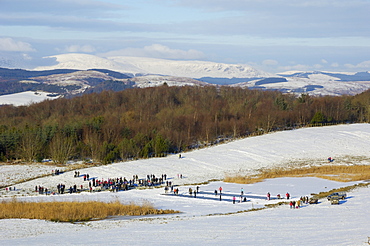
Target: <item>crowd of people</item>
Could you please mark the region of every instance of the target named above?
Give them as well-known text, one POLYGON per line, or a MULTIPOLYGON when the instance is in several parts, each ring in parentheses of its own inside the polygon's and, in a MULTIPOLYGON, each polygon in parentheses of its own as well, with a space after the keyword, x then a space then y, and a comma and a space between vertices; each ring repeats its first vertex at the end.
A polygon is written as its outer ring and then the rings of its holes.
POLYGON ((41 186, 35 186, 35 192, 38 192, 40 194, 48 194, 48 188, 41 186))
MULTIPOLYGON (((175 195, 179 195, 179 188, 174 186, 171 181, 167 179, 167 174, 161 174, 159 177, 153 174, 149 174, 144 178, 139 178, 138 175, 133 175, 131 179, 124 177, 109 178, 105 179, 103 178, 99 179, 93 176, 92 179, 88 173, 80 175, 80 171, 74 171, 74 178, 83 178, 84 183, 78 187, 76 184, 69 186, 66 191, 66 185, 61 183, 56 186, 57 190, 56 191, 50 190, 48 188, 38 185, 35 186, 35 192, 42 194, 64 194, 67 192, 71 194, 83 191, 88 191, 92 192, 95 191, 108 190, 113 192, 124 191, 138 187, 150 187, 164 185, 164 189, 166 194, 170 192, 175 195)), ((291 209, 299 208, 304 204, 309 203, 309 199, 306 195, 295 201, 290 201, 289 205, 291 209)), ((200 187, 197 185, 194 189, 190 187, 188 191, 189 196, 196 198, 200 191, 199 192, 200 187)), ((219 196, 221 202, 224 189, 220 186, 219 188, 214 190, 215 197, 219 196)), ((240 203, 248 201, 244 193, 244 188, 240 188, 240 203)), ((62 173, 58 170, 52 170, 53 175, 58 175, 62 173)), ((232 195, 232 201, 235 205, 238 196, 232 195)), ((267 201, 271 199, 271 195, 269 191, 266 196, 267 201)), ((285 197, 288 201, 291 196, 287 191, 285 197)), ((283 199, 282 195, 277 194, 276 199, 283 199)), ((179 179, 183 178, 181 174, 177 174, 179 179)))
MULTIPOLYGON (((132 179, 128 179, 125 177, 120 177, 103 179, 99 179, 95 177, 90 177, 89 173, 81 174, 81 176, 79 171, 74 171, 74 178, 83 178, 84 183, 79 186, 75 184, 70 186, 66 190, 66 185, 61 183, 56 186, 56 191, 52 191, 42 186, 36 186, 34 191, 40 194, 56 194, 75 193, 83 191, 88 191, 92 192, 95 191, 108 190, 114 192, 123 191, 143 186, 147 187, 151 187, 165 184, 167 188, 168 187, 173 187, 172 182, 167 179, 167 174, 163 174, 157 177, 157 176, 153 174, 149 174, 144 178, 139 179, 138 175, 133 175, 132 179)), ((62 173, 58 170, 52 170, 53 175, 58 175, 62 173)))

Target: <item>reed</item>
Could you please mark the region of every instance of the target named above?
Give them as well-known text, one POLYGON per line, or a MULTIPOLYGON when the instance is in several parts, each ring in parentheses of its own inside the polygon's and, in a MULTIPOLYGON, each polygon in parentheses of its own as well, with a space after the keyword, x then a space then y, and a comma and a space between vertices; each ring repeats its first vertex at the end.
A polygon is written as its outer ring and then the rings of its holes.
POLYGON ((278 178, 285 177, 316 177, 335 181, 344 182, 366 180, 370 179, 370 165, 324 165, 320 166, 316 166, 295 168, 271 168, 260 170, 258 174, 254 175, 244 175, 227 176, 224 181, 228 182, 246 184, 250 184, 254 183, 261 182, 266 179, 278 178))
POLYGON ((4 201, 0 203, 0 219, 20 218, 27 219, 37 219, 62 222, 72 222, 102 219, 112 216, 121 216, 119 215, 136 216, 154 214, 163 214, 178 213, 178 211, 170 210, 155 209, 150 203, 146 202, 140 205, 134 203, 126 204, 122 204, 117 201, 107 203, 95 201, 79 202, 24 202, 14 199, 10 201, 4 201))

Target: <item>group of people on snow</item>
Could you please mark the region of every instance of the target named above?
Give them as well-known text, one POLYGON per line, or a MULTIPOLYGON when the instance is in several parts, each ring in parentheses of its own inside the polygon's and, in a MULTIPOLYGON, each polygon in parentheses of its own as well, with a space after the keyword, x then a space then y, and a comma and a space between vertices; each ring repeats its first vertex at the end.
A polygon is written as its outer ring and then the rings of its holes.
MULTIPOLYGON (((292 201, 289 203, 291 207, 292 208, 297 206, 299 207, 303 204, 308 202, 308 197, 306 196, 302 196, 299 201, 292 201)), ((197 186, 196 189, 191 188, 191 186, 188 190, 188 193, 190 197, 196 197, 199 192, 199 186, 197 186)), ((220 201, 222 200, 223 190, 222 186, 218 187, 220 188, 214 190, 215 197, 219 196, 220 201)), ((244 196, 244 188, 240 188, 240 198, 239 203, 246 202, 248 197, 244 196)), ((174 195, 178 195, 179 191, 179 189, 177 188, 173 189, 173 186, 171 186, 171 193, 172 191, 174 195)), ((236 195, 235 194, 232 198, 233 205, 234 204, 235 204, 237 200, 238 200, 236 195)), ((285 195, 285 198, 288 200, 292 197, 288 191, 285 195)), ((268 200, 272 200, 271 195, 269 191, 266 196, 268 200)), ((165 187, 165 193, 167 194, 170 188, 170 187, 166 186, 165 187)), ((277 194, 276 198, 279 199, 283 199, 283 197, 279 194, 277 194)))
POLYGON ((301 205, 306 204, 308 204, 309 200, 310 199, 306 196, 302 196, 304 197, 300 197, 300 199, 296 201, 290 201, 289 205, 291 209, 296 209, 301 207, 301 205))
POLYGON ((43 193, 48 194, 48 188, 41 186, 35 186, 35 192, 38 192, 40 194, 45 194, 43 193))
POLYGON ((52 170, 52 175, 58 175, 62 173, 63 172, 58 169, 54 170, 52 170))
MULTIPOLYGON (((124 177, 103 179, 97 179, 96 177, 90 178, 90 175, 86 173, 81 175, 79 171, 74 171, 74 177, 77 178, 82 177, 84 182, 89 182, 81 185, 79 187, 75 184, 66 189, 66 185, 61 183, 56 186, 57 191, 51 191, 47 188, 42 186, 36 186, 34 191, 40 194, 64 194, 66 191, 70 193, 74 193, 84 191, 100 191, 104 189, 116 192, 123 190, 127 190, 131 188, 135 188, 137 186, 154 186, 164 184, 167 186, 172 186, 173 188, 172 182, 167 180, 167 174, 163 174, 157 178, 154 174, 147 174, 146 177, 147 178, 139 179, 138 175, 133 175, 133 178, 128 180, 124 177)), ((62 174, 57 170, 53 170, 53 174, 62 174)))

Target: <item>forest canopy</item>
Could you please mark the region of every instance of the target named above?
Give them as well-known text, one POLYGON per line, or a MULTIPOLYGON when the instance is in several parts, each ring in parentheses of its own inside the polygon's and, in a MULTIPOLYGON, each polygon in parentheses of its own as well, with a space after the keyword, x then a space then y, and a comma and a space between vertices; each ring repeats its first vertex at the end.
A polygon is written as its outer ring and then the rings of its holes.
POLYGON ((370 90, 355 96, 331 96, 313 97, 306 94, 296 96, 275 91, 252 90, 239 88, 210 86, 202 87, 187 86, 181 87, 169 87, 165 85, 158 87, 141 89, 137 88, 117 92, 109 91, 89 94, 69 99, 62 98, 19 107, 9 106, 0 106, 0 161, 19 159, 26 161, 40 161, 45 158, 50 158, 56 162, 63 163, 71 159, 91 159, 96 162, 109 163, 122 160, 162 156, 212 144, 228 139, 279 130, 292 129, 303 126, 363 122, 370 122, 370 90))

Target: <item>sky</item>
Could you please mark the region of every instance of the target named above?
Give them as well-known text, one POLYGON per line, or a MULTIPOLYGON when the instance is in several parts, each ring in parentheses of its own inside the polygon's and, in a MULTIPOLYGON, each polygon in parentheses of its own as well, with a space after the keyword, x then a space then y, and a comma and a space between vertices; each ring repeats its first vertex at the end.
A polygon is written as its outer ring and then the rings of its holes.
POLYGON ((80 53, 96 55, 103 57, 116 56, 138 56, 179 60, 199 60, 238 64, 248 64, 255 68, 274 73, 292 70, 317 71, 337 71, 354 72, 370 70, 370 10, 370 0, 271 0, 124 0, 0 0, 0 65, 10 67, 22 66, 28 68, 50 64, 53 60, 43 58, 48 56, 69 53, 80 53))

